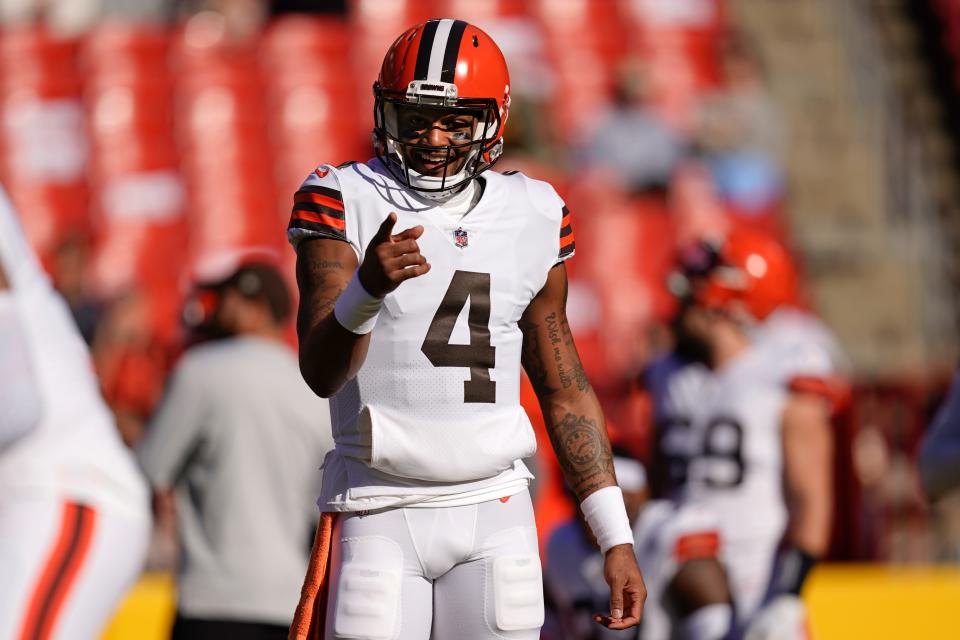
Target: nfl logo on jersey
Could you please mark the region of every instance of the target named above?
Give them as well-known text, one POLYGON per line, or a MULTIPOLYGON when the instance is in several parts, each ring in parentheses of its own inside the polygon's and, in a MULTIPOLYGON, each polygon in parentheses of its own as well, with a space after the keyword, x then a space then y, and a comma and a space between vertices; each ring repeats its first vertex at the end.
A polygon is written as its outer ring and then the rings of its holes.
POLYGON ((454 230, 454 238, 456 246, 460 248, 464 248, 468 246, 468 235, 466 230, 461 227, 454 230))

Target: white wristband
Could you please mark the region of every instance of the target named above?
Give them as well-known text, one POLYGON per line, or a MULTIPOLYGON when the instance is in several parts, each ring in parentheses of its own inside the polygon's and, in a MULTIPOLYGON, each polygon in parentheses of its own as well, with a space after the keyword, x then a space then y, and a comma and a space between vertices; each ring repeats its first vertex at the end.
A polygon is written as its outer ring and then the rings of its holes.
POLYGON ((334 315, 337 321, 345 328, 353 333, 361 335, 369 333, 373 328, 383 302, 383 298, 377 298, 369 294, 364 288, 359 279, 359 271, 356 271, 345 289, 338 298, 334 310, 334 315))
POLYGON ((586 520, 597 539, 601 552, 605 554, 612 547, 623 544, 633 544, 633 532, 626 512, 621 489, 617 486, 610 486, 601 489, 591 494, 581 502, 581 509, 586 520))

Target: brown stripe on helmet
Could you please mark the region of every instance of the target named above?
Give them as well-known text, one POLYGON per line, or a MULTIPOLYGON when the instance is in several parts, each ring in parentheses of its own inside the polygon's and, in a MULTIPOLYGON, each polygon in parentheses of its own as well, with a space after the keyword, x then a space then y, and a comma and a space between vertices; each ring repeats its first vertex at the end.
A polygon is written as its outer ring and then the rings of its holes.
POLYGON ((454 83, 457 60, 462 39, 465 30, 468 25, 467 22, 460 20, 455 20, 451 27, 444 54, 442 66, 441 77, 441 82, 454 83))
POLYGON ((418 49, 415 68, 414 79, 419 80, 426 80, 428 71, 431 53, 437 29, 440 21, 435 19, 427 22, 424 26, 418 49))

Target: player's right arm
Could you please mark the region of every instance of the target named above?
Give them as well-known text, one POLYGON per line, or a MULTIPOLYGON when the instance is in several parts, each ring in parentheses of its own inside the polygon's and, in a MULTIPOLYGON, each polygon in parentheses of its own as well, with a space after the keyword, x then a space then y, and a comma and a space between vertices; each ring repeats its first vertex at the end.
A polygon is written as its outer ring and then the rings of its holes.
POLYGON ((313 391, 323 398, 331 397, 349 380, 354 377, 365 359, 369 343, 369 332, 354 325, 355 319, 366 311, 353 309, 359 303, 373 308, 374 315, 383 298, 406 280, 426 273, 431 268, 419 251, 417 240, 423 233, 423 226, 417 226, 395 234, 391 233, 398 217, 392 212, 385 219, 368 245, 360 265, 352 246, 341 240, 320 237, 301 240, 297 250, 297 277, 300 299, 297 321, 300 369, 305 380, 313 391), (355 295, 344 295, 352 283, 355 295))
POLYGON ((337 299, 346 288, 358 265, 357 257, 351 246, 340 240, 317 238, 300 242, 297 252, 296 274, 300 297, 297 319, 297 330, 299 341, 299 359, 301 372, 306 382, 315 393, 324 398, 330 397, 356 372, 365 357, 370 334, 354 334, 338 323, 333 312, 337 299))
POLYGON ((833 438, 828 401, 822 396, 806 392, 792 392, 784 410, 782 424, 784 467, 784 483, 789 515, 787 543, 814 558, 824 556, 829 545, 831 529, 833 481, 833 438))

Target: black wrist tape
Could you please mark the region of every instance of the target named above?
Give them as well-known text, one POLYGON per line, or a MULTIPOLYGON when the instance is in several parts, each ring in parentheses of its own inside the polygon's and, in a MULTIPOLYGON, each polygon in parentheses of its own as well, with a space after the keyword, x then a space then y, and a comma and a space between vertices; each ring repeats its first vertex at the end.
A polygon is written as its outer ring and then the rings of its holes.
POLYGON ((816 563, 818 559, 803 550, 795 547, 790 547, 782 552, 778 558, 776 576, 775 591, 779 593, 788 593, 799 596, 804 582, 816 563))

